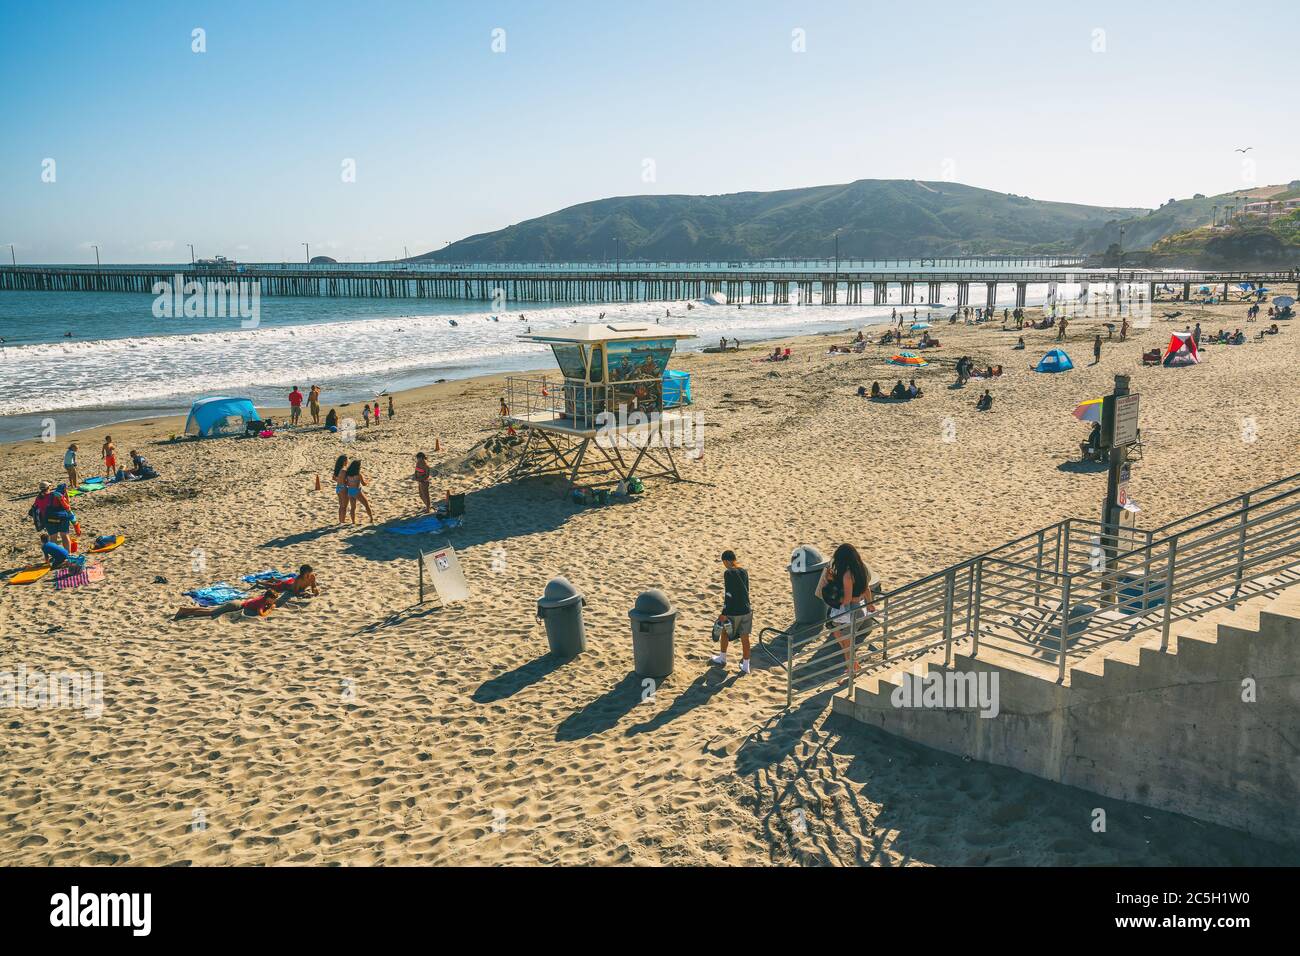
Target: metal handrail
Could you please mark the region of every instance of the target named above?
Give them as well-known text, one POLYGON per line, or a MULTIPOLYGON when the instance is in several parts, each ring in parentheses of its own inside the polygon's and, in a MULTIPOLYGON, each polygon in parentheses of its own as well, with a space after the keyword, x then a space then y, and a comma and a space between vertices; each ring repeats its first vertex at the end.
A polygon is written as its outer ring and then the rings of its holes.
MULTIPOLYGON (((1269 594, 1300 582, 1300 475, 1293 475, 1228 499, 1156 529, 1110 528, 1092 519, 1065 519, 876 596, 879 649, 869 655, 874 663, 886 663, 900 655, 945 646, 945 664, 951 664, 954 643, 969 639, 971 656, 977 656, 983 644, 1014 655, 1042 661, 1044 653, 1052 655, 1063 683, 1069 661, 1094 652, 1102 645, 1160 627, 1162 651, 1168 648, 1171 624, 1240 602, 1246 596, 1269 594)), ((800 649, 805 651, 812 637, 800 641, 775 628, 765 628, 763 633, 786 635, 787 699, 792 699, 800 649)), ((815 672, 822 676, 844 668, 843 661, 834 661, 815 672)))

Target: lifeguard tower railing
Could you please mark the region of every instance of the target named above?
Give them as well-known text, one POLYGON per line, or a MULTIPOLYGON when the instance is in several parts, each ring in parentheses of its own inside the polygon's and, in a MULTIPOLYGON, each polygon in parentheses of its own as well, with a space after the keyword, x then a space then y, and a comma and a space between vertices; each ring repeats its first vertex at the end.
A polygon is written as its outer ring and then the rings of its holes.
POLYGON ((638 411, 647 417, 664 411, 664 382, 660 377, 605 383, 591 383, 559 377, 539 376, 512 376, 507 378, 505 399, 509 412, 508 417, 529 425, 550 426, 585 432, 626 424, 627 417, 638 411), (604 412, 613 415, 612 419, 599 418, 604 412))
POLYGON ((1223 501, 1155 529, 1108 529, 1095 520, 1069 519, 1023 536, 999 547, 876 596, 875 613, 860 615, 851 628, 840 629, 848 650, 844 651, 823 622, 785 630, 765 628, 759 633, 759 646, 786 670, 788 704, 794 696, 846 678, 851 685, 861 669, 903 661, 943 647, 946 665, 958 650, 976 658, 984 648, 1020 657, 1055 670, 1056 680, 1064 682, 1069 661, 1085 658, 1105 645, 1159 628, 1161 650, 1167 649, 1172 625, 1248 598, 1278 592, 1300 581, 1300 480, 1300 473, 1223 501))

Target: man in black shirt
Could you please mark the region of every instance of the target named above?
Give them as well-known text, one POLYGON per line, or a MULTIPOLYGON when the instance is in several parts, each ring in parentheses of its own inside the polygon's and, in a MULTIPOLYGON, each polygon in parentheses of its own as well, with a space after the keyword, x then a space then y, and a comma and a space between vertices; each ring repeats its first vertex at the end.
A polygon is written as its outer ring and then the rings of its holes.
POLYGON ((722 626, 720 642, 720 653, 711 658, 711 663, 723 666, 727 664, 727 649, 731 639, 740 639, 742 647, 741 673, 750 673, 750 638, 752 630, 752 611, 750 603, 748 572, 738 562, 733 550, 725 550, 720 557, 725 567, 724 576, 724 604, 717 623, 722 626))

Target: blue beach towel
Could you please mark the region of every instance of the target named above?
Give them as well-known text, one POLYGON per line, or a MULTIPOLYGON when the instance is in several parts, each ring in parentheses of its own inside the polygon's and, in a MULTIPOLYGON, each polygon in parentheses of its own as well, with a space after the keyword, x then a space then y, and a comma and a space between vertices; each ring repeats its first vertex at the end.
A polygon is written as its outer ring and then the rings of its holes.
POLYGON ((217 584, 185 592, 185 596, 191 597, 201 606, 207 607, 214 606, 237 600, 242 600, 248 596, 245 591, 230 586, 222 581, 217 584))
POLYGON ((415 534, 437 532, 460 526, 462 522, 460 518, 443 519, 431 514, 402 524, 393 525, 385 528, 388 532, 400 534, 415 534))
POLYGON ((248 584, 257 584, 270 581, 278 581, 293 577, 293 575, 282 573, 277 570, 267 570, 242 577, 241 581, 248 584))

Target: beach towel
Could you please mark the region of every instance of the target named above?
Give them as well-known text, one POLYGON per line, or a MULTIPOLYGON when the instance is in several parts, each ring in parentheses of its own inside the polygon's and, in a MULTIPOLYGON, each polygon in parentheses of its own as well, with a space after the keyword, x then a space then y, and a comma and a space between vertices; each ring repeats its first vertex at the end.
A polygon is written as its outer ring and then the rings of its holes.
POLYGON ((61 568, 55 572, 54 582, 57 589, 68 589, 103 580, 105 575, 103 565, 94 564, 82 568, 72 567, 72 566, 61 568))
POLYGON ((241 577, 241 581, 248 584, 257 584, 270 581, 279 581, 292 578, 292 574, 283 573, 276 570, 266 570, 241 577))
POLYGON ((206 607, 215 606, 238 600, 242 600, 248 596, 245 591, 235 588, 223 582, 218 582, 217 584, 185 592, 184 595, 192 598, 198 605, 206 607))
POLYGON ((428 515, 405 523, 389 526, 383 529, 392 533, 405 534, 413 534, 437 532, 451 528, 459 527, 462 523, 461 518, 440 518, 433 515, 428 515))

